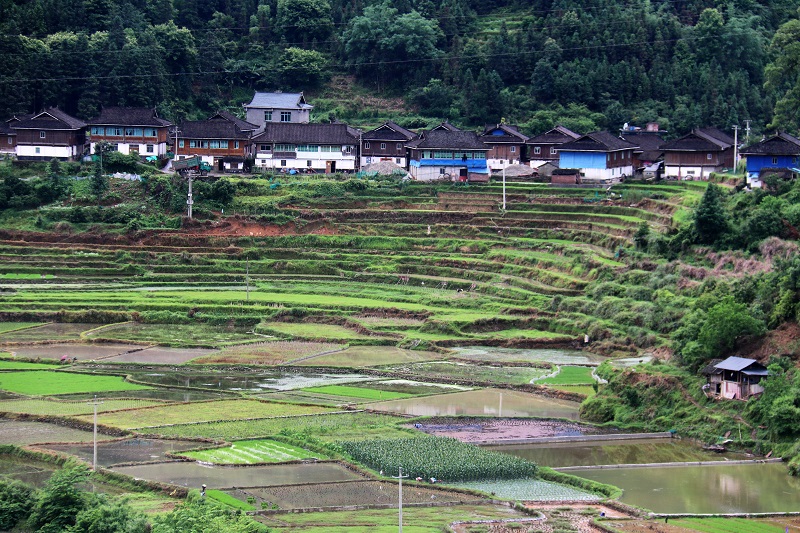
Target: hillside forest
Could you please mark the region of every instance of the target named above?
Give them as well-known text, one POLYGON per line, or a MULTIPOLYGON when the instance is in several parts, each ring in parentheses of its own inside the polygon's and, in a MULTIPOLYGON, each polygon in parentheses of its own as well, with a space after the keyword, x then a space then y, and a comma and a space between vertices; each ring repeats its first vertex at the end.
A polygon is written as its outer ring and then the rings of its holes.
POLYGON ((799 91, 796 42, 800 28, 796 1, 780 0, 714 2, 707 0, 533 0, 58 0, 1 0, 0 5, 0 111, 5 115, 55 106, 82 119, 95 116, 101 106, 157 106, 161 116, 173 120, 200 118, 217 109, 239 110, 255 90, 303 90, 315 100, 315 122, 335 117, 357 124, 373 124, 390 117, 410 128, 445 119, 471 126, 503 120, 520 124, 525 131, 540 132, 558 122, 581 132, 655 120, 674 136, 697 126, 715 126, 726 129, 749 120, 755 133, 774 128, 797 128, 799 91), (353 104, 329 83, 345 77, 348 91, 393 98, 402 102, 396 109, 381 110, 353 104))

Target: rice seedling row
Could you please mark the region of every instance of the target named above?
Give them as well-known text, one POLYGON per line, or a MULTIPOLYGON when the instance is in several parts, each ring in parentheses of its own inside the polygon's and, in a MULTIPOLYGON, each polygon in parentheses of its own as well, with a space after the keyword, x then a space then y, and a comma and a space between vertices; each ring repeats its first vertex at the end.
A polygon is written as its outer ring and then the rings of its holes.
POLYGON ((312 452, 302 448, 273 440, 250 440, 248 441, 238 441, 226 447, 207 450, 182 452, 180 455, 200 461, 216 464, 239 464, 272 463, 303 460, 311 458, 322 459, 327 459, 327 456, 318 452, 312 452))

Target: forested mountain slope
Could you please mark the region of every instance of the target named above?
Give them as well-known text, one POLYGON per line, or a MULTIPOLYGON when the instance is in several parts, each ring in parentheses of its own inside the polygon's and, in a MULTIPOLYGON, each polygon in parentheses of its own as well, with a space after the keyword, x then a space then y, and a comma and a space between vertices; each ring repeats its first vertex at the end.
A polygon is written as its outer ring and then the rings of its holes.
MULTIPOLYGON (((163 116, 174 120, 197 117, 220 107, 236 108, 257 89, 320 91, 334 75, 353 74, 365 91, 405 98, 408 113, 474 125, 506 119, 536 131, 558 120, 581 131, 604 127, 617 128, 624 122, 656 121, 676 134, 702 124, 725 127, 750 119, 756 132, 772 122, 775 103, 783 98, 774 126, 796 127, 796 112, 797 72, 792 70, 791 47, 798 23, 797 3, 792 0, 716 2, 705 0, 558 0, 435 0, 1 0, 0 5, 0 112, 30 112, 52 104, 85 119, 95 114, 101 105, 157 106, 163 116)), ((316 120, 328 119, 324 106, 318 107, 316 120)))

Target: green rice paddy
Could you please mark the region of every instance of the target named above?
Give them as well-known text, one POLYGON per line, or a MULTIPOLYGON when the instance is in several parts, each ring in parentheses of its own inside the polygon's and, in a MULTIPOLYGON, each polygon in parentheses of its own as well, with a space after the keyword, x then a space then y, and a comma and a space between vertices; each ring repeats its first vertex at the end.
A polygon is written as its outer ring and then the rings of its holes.
POLYGON ((327 459, 326 455, 315 452, 311 452, 302 448, 273 440, 251 440, 247 441, 238 441, 226 447, 208 450, 184 452, 179 455, 200 461, 216 464, 240 464, 273 463, 302 460, 312 458, 327 459))
POLYGON ((149 387, 126 382, 123 377, 102 375, 72 373, 61 371, 24 371, 7 373, 0 375, 0 389, 20 394, 35 396, 81 393, 101 393, 105 391, 131 391, 149 389, 149 387))
POLYGON ((340 385, 331 385, 302 389, 308 392, 318 393, 372 400, 384 400, 405 398, 414 396, 411 394, 359 387, 340 385))

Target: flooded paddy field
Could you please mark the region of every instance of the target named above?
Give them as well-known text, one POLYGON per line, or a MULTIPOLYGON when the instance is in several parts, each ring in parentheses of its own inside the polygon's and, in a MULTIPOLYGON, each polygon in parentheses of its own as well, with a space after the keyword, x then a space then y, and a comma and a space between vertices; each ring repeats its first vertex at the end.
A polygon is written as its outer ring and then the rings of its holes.
POLYGON ((409 350, 392 346, 353 346, 343 350, 307 359, 293 363, 300 366, 346 367, 351 368, 377 366, 402 363, 409 363, 447 359, 446 355, 434 352, 409 350))
POLYGON ((643 439, 616 441, 571 442, 552 444, 535 444, 492 446, 492 450, 517 456, 545 466, 556 468, 561 467, 680 462, 717 461, 738 460, 747 458, 742 454, 728 453, 717 453, 704 450, 697 444, 687 440, 665 439, 643 439))
POLYGON ((157 370, 143 372, 139 369, 130 373, 131 378, 135 381, 159 386, 188 387, 224 391, 257 393, 269 390, 290 390, 325 385, 339 384, 376 379, 366 375, 351 373, 335 374, 310 371, 298 371, 287 369, 255 370, 250 372, 237 372, 224 369, 200 370, 182 368, 178 370, 157 370))
POLYGON ((108 325, 87 335, 92 338, 114 339, 122 341, 150 343, 175 346, 217 346, 221 344, 255 341, 263 338, 254 334, 246 327, 238 327, 216 326, 200 323, 190 325, 176 324, 146 324, 131 322, 108 325))
POLYGON ((163 402, 189 402, 230 398, 231 394, 200 391, 196 390, 164 389, 149 389, 130 391, 105 391, 98 395, 85 393, 77 394, 59 395, 59 399, 68 400, 92 400, 95 396, 103 400, 119 398, 150 400, 159 400, 163 402))
POLYGON ((460 361, 435 361, 383 367, 386 371, 413 376, 421 379, 440 380, 457 380, 498 384, 515 384, 519 385, 531 383, 551 373, 550 368, 537 368, 522 366, 493 366, 473 364, 460 361))
MULTIPOLYGON (((92 442, 93 436, 92 431, 86 431, 50 423, 4 419, 0 419, 0 444, 26 445, 39 443, 72 442, 92 442)), ((116 438, 98 433, 98 441, 109 440, 116 438)))
MULTIPOLYGON (((374 481, 359 481, 294 485, 231 490, 227 493, 245 502, 250 497, 256 498, 256 506, 260 507, 263 503, 276 505, 281 509, 294 509, 365 505, 398 505, 398 488, 396 482, 374 481)), ((403 484, 403 504, 419 504, 447 502, 481 501, 477 497, 432 487, 414 486, 403 484)))
MULTIPOLYGON (((201 443, 189 441, 133 438, 132 439, 116 440, 108 442, 98 443, 97 450, 98 465, 105 467, 120 464, 160 461, 165 460, 165 454, 169 452, 178 452, 198 447, 201 443)), ((75 456, 91 464, 93 457, 93 444, 88 444, 52 444, 44 447, 48 449, 75 456)))
POLYGON ((265 466, 231 467, 208 465, 192 462, 174 462, 113 468, 116 472, 137 478, 182 486, 190 488, 198 488, 205 483, 209 489, 216 489, 240 487, 256 487, 277 486, 290 484, 317 483, 362 479, 360 475, 336 463, 317 463, 265 466))
POLYGON ((581 350, 559 349, 522 349, 474 346, 452 348, 453 356, 460 359, 466 359, 485 362, 495 362, 499 363, 508 362, 522 363, 547 362, 559 365, 575 365, 598 364, 603 361, 604 357, 581 350))
POLYGON ((15 342, 28 342, 50 340, 50 341, 79 339, 82 333, 101 326, 100 324, 72 323, 49 323, 41 326, 19 330, 11 331, 0 334, 0 343, 15 342))
POLYGON ((747 513, 800 511, 800 479, 789 476, 784 465, 779 463, 700 466, 650 467, 576 471, 571 473, 579 476, 614 485, 625 490, 620 501, 659 513, 747 513))
POLYGON ((516 391, 495 389, 482 389, 448 394, 390 401, 370 404, 370 409, 419 416, 448 416, 461 415, 476 416, 566 418, 575 420, 579 418, 577 402, 554 399, 516 391))
POLYGON ((0 454, 0 480, 9 481, 16 480, 37 487, 43 487, 46 482, 58 467, 53 464, 26 458, 13 456, 5 454, 0 454))
POLYGON ((124 363, 143 363, 171 365, 176 365, 185 363, 197 358, 206 356, 218 351, 214 349, 198 348, 178 348, 156 347, 150 347, 140 350, 132 351, 108 358, 103 362, 124 363))
POLYGON ((140 345, 103 343, 93 344, 77 344, 64 343, 60 344, 27 344, 11 346, 7 348, 15 352, 18 357, 50 359, 60 360, 65 354, 70 360, 75 358, 79 361, 100 360, 120 355, 133 350, 142 349, 140 345))
MULTIPOLYGON (((414 427, 419 430, 426 433, 439 436, 455 438, 463 442, 478 443, 512 441, 522 439, 544 438, 551 437, 567 437, 604 434, 611 431, 592 426, 579 424, 574 422, 511 418, 453 418, 441 417, 421 422, 414 427)), ((492 447, 493 450, 505 452, 509 446, 492 447)))

